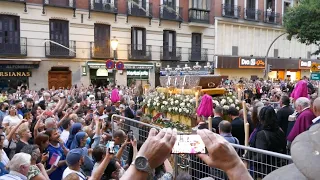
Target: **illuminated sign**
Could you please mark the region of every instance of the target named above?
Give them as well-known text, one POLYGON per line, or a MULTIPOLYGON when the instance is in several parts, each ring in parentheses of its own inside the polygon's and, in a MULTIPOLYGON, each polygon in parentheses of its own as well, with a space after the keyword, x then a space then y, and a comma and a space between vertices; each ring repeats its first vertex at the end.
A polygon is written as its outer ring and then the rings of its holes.
POLYGON ((240 56, 239 61, 239 68, 263 68, 265 67, 265 63, 264 60, 260 59, 256 59, 252 58, 253 59, 249 59, 241 58, 240 56))
POLYGON ((0 72, 0 77, 31 77, 31 72, 0 72))

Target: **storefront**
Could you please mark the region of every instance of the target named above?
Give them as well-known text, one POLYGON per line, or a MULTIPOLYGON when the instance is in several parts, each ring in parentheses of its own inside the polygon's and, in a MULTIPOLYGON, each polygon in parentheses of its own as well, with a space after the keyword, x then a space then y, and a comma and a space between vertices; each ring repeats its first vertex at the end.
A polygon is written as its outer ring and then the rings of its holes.
POLYGON ((9 92, 12 93, 16 91, 17 87, 25 86, 28 87, 29 85, 29 78, 32 77, 32 69, 40 67, 39 66, 39 64, 0 64, 0 91, 4 90, 9 92))
MULTIPOLYGON (((264 74, 265 64, 265 59, 261 57, 240 57, 222 56, 218 56, 217 61, 216 74, 225 75, 229 76, 229 79, 238 79, 242 77, 249 79, 263 78, 264 74)), ((312 62, 320 62, 319 60, 306 60, 290 59, 272 58, 268 58, 268 64, 271 65, 271 70, 268 74, 269 79, 276 80, 282 80, 287 79, 292 81, 299 80, 304 76, 310 76, 310 69, 312 62)))
POLYGON ((130 62, 124 62, 124 70, 107 70, 106 67, 105 63, 101 62, 88 62, 87 65, 89 69, 90 79, 92 83, 103 85, 107 85, 110 83, 116 82, 117 85, 120 85, 129 86, 133 84, 137 84, 136 85, 149 83, 153 86, 155 82, 154 63, 145 63, 141 64, 130 62))

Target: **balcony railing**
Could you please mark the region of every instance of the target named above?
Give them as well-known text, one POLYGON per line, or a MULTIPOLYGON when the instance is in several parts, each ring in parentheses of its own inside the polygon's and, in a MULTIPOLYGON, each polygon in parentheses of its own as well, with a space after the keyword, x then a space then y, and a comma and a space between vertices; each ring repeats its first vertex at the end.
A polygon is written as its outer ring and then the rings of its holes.
POLYGON ((264 14, 264 21, 265 23, 278 24, 280 25, 281 23, 281 18, 280 13, 277 13, 269 11, 265 11, 264 14))
POLYGON ((244 19, 252 21, 261 21, 261 14, 262 16, 261 10, 248 8, 246 8, 248 9, 244 8, 244 19))
POLYGON ((114 57, 113 50, 109 47, 96 44, 94 42, 90 42, 90 57, 93 59, 105 59, 112 58, 114 57))
POLYGON ((181 60, 181 47, 165 46, 161 46, 160 49, 160 60, 164 60, 179 61, 181 60))
POLYGON ((189 61, 208 61, 208 49, 200 48, 189 48, 189 61))
POLYGON ((0 0, 1 1, 13 2, 17 2, 26 3, 26 0, 0 0))
POLYGON ((223 17, 234 18, 239 18, 240 16, 241 7, 240 6, 236 6, 229 4, 222 4, 222 15, 223 17))
POLYGON ((190 10, 189 8, 189 22, 193 22, 204 23, 208 24, 209 22, 209 18, 210 10, 206 10, 196 9, 191 8, 190 10))
POLYGON ((46 6, 60 7, 67 8, 75 9, 76 7, 76 0, 43 0, 43 5, 46 6))
POLYGON ((27 38, 22 37, 20 38, 10 38, 4 37, 6 38, 3 38, 1 43, 0 44, 0 56, 4 57, 5 56, 27 56, 27 38))
POLYGON ((110 13, 118 13, 118 0, 111 1, 105 0, 89 0, 89 7, 90 11, 94 11, 110 13))
POLYGON ((152 58, 151 51, 152 53, 152 46, 150 45, 142 46, 144 45, 129 44, 128 47, 128 59, 131 60, 151 60, 152 58))
POLYGON ((69 44, 61 43, 59 43, 66 47, 70 49, 67 49, 65 48, 56 44, 50 42, 46 42, 45 45, 45 53, 46 57, 66 58, 72 58, 76 56, 76 41, 69 41, 69 44))
POLYGON ((152 18, 153 13, 152 12, 152 3, 146 3, 141 1, 137 3, 138 2, 133 1, 129 1, 127 5, 128 6, 127 11, 127 15, 131 16, 146 17, 152 18))
POLYGON ((161 6, 160 9, 160 18, 166 20, 171 20, 178 21, 182 22, 183 20, 182 16, 183 8, 181 7, 175 7, 165 6, 161 6))

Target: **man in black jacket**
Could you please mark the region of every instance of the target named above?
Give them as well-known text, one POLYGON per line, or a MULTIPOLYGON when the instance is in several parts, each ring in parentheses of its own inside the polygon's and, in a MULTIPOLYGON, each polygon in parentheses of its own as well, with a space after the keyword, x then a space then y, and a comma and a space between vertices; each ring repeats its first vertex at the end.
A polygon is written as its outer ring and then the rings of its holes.
POLYGON ((223 112, 223 108, 219 106, 216 106, 214 110, 214 117, 212 119, 212 128, 214 128, 216 133, 219 134, 219 124, 223 119, 222 120, 223 112))
POLYGON ((290 100, 288 96, 282 96, 280 100, 280 102, 281 110, 280 108, 277 112, 277 121, 279 126, 283 131, 286 135, 287 134, 288 122, 288 117, 294 113, 294 111, 292 107, 290 107, 290 100))
POLYGON ((228 115, 231 117, 232 121, 231 123, 232 127, 232 132, 233 136, 237 138, 238 139, 240 144, 243 145, 244 145, 245 136, 244 127, 244 121, 239 116, 239 112, 236 108, 230 107, 228 111, 228 115))

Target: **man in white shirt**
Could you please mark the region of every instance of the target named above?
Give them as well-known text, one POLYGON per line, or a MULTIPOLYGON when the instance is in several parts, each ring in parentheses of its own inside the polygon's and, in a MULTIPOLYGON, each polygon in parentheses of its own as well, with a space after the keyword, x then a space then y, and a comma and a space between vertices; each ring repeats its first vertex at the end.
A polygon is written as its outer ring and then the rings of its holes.
POLYGON ((29 154, 23 153, 19 153, 14 155, 9 164, 10 173, 2 176, 0 176, 0 180, 27 180, 27 177, 29 170, 31 162, 31 155, 29 154))
POLYGON ((7 155, 3 149, 3 145, 5 138, 5 136, 1 134, 0 135, 0 149, 1 163, 5 166, 7 166, 8 162, 10 161, 7 155))
POLYGON ((79 180, 86 180, 87 177, 84 174, 81 169, 81 166, 84 162, 84 153, 82 149, 81 148, 78 148, 70 150, 68 154, 67 155, 66 160, 68 167, 64 170, 62 179, 63 179, 68 176, 68 175, 72 173, 76 173, 79 177, 79 180))
POLYGON ((64 143, 66 143, 68 139, 70 133, 70 129, 72 125, 71 123, 71 119, 66 119, 68 120, 64 120, 61 126, 62 126, 63 130, 61 134, 60 133, 60 138, 62 139, 64 143))

